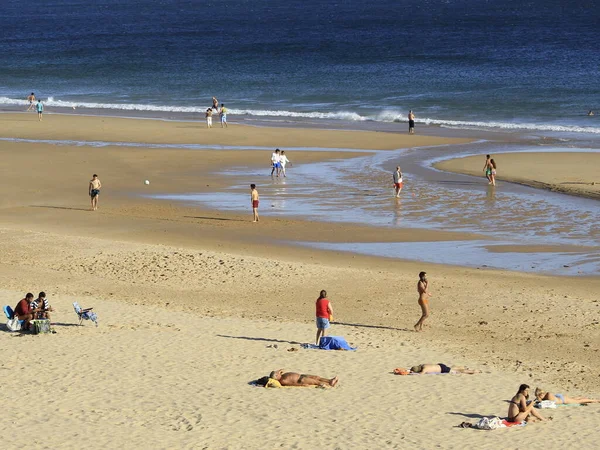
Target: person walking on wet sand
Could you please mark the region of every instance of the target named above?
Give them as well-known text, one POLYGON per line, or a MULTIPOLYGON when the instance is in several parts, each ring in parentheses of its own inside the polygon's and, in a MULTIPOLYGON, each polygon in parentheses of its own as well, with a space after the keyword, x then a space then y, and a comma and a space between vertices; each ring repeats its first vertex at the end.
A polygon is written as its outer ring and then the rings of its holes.
POLYGON ((93 211, 97 210, 98 205, 98 201, 100 190, 102 186, 97 174, 93 174, 93 178, 89 183, 89 193, 91 200, 91 206, 93 211))
POLYGON ((419 298, 418 303, 420 306, 422 311, 422 315, 418 322, 414 326, 415 331, 419 332, 423 331, 423 324, 425 320, 429 317, 429 302, 427 297, 431 296, 431 294, 428 290, 428 282, 426 272, 419 272, 419 280, 417 288, 419 294, 419 298))
POLYGON ((35 105, 34 101, 35 103, 36 97, 35 99, 35 94, 32 92, 27 98, 29 105, 28 109, 26 111, 34 110, 35 105))
POLYGON ((415 116, 412 111, 413 110, 410 110, 408 115, 409 127, 409 134, 414 134, 415 130, 415 116))
POLYGON ((491 184, 494 186, 496 186, 496 169, 497 167, 495 162, 493 158, 491 159, 490 160, 490 171, 491 169, 490 178, 491 184))
POLYGON ((36 105, 36 108, 38 115, 39 122, 43 120, 43 115, 44 107, 40 99, 38 99, 38 101, 36 105))
POLYGON ((258 222, 259 220, 258 208, 259 206, 259 194, 254 183, 250 185, 251 189, 251 201, 253 212, 253 222, 258 222))
POLYGON ((316 345, 319 346, 321 337, 325 337, 326 333, 326 329, 330 327, 330 320, 332 320, 333 310, 330 302, 327 298, 327 292, 324 290, 322 290, 319 297, 316 301, 316 323, 317 327, 316 340, 316 345))
POLYGON ((490 154, 486 155, 486 159, 483 170, 485 174, 485 175, 489 182, 488 184, 492 184, 492 177, 491 179, 492 172, 491 159, 490 154))
POLYGON ((395 171, 393 175, 393 179, 395 192, 397 198, 400 197, 400 193, 402 189, 403 185, 403 179, 400 166, 397 166, 395 171))

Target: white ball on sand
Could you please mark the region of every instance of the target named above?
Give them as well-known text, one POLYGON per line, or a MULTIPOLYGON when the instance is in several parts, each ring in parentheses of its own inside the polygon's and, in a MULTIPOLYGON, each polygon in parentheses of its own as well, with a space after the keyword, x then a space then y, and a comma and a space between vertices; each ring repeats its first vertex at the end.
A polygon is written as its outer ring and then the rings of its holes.
POLYGON ((150 181, 149 180, 145 180, 144 183, 145 185, 149 185, 150 183, 150 181))

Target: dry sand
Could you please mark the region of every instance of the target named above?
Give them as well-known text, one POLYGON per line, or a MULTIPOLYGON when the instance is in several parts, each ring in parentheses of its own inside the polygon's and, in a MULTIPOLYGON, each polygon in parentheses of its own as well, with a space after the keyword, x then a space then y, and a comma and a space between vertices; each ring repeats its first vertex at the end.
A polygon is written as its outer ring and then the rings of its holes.
MULTIPOLYGON (((580 152, 558 153, 529 152, 527 153, 516 153, 496 154, 492 156, 498 165, 497 174, 497 182, 508 181, 562 193, 600 199, 600 177, 597 169, 600 165, 600 153, 584 153, 580 152)), ((483 177, 483 167, 485 158, 481 156, 469 156, 471 157, 458 158, 437 163, 435 167, 441 170, 483 177)))
MULTIPOLYGON (((354 448, 465 448, 496 448, 577 446, 591 449, 596 439, 600 406, 562 408, 552 412, 554 422, 488 433, 454 428, 458 423, 485 415, 506 415, 508 401, 522 382, 572 394, 600 395, 599 279, 542 276, 398 261, 298 248, 275 243, 268 237, 283 231, 300 240, 382 240, 376 228, 276 219, 253 226, 249 216, 194 209, 135 197, 143 188, 139 180, 150 170, 160 191, 186 192, 198 177, 217 190, 219 181, 210 171, 241 156, 262 166, 265 152, 158 150, 53 146, 5 142, 0 144, 0 286, 0 302, 14 306, 26 291, 46 290, 55 308, 55 335, 37 336, 0 333, 5 404, 36 405, 12 408, 0 417, 11 447, 90 448, 354 448), (321 288, 328 289, 337 314, 332 333, 343 336, 360 349, 354 353, 286 349, 314 340, 314 301, 321 288), (342 382, 333 390, 287 389, 271 390, 249 387, 247 382, 280 367, 330 377, 338 374, 342 382), (392 368, 426 362, 469 365, 484 370, 483 375, 403 377, 391 375, 392 368), (426 334, 410 331, 420 312, 416 300, 416 274, 425 267, 432 282, 432 314, 426 334), (87 176, 97 170, 104 184, 99 212, 86 211, 87 176), (100 317, 100 327, 78 326, 71 302, 94 307, 100 317), (15 433, 21 427, 36 433, 15 433)), ((389 240, 439 240, 472 237, 424 230, 394 230, 389 240)), ((143 140, 144 134, 128 122, 128 135, 105 134, 102 141, 143 140)), ((317 138, 306 130, 295 146, 338 140, 338 131, 317 138)), ((356 133, 355 148, 372 148, 373 135, 356 133)), ((157 137, 176 123, 139 120, 151 124, 157 137)), ((353 156, 306 152, 304 161, 353 156)), ((55 132, 64 139, 70 136, 66 118, 55 132)), ((245 145, 254 145, 252 139, 274 130, 259 130, 245 145)))

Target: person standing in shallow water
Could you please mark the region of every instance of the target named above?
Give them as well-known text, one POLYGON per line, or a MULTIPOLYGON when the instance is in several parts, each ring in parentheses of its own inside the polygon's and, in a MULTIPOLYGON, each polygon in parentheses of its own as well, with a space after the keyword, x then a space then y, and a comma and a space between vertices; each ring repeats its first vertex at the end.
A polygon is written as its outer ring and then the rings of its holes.
POLYGON ((29 106, 27 110, 28 111, 33 110, 35 106, 35 102, 36 98, 35 99, 35 94, 32 92, 27 98, 27 99, 29 102, 29 106))
POLYGON ((395 171, 393 175, 393 179, 395 192, 397 198, 400 197, 400 193, 402 189, 403 185, 403 179, 400 166, 397 166, 395 171))
POLYGON ((93 174, 93 177, 89 184, 89 193, 91 200, 91 206, 93 211, 97 210, 98 205, 98 201, 100 190, 102 186, 97 174, 93 174))
POLYGON ((488 184, 492 184, 492 180, 491 176, 492 172, 491 160, 491 156, 488 154, 487 156, 486 154, 486 159, 483 170, 485 174, 485 175, 489 182, 488 184))
POLYGON ((420 305, 422 313, 421 317, 417 323, 414 326, 415 331, 419 332, 423 331, 423 324, 425 320, 429 317, 429 302, 427 297, 431 296, 431 294, 428 290, 428 286, 429 288, 426 272, 419 272, 419 281, 417 287, 418 292, 419 296, 418 304, 420 305))

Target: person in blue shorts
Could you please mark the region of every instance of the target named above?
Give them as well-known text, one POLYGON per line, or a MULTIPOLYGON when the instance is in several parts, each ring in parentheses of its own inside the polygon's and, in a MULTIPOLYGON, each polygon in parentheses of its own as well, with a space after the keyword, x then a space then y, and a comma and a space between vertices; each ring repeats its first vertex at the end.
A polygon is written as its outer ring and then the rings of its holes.
POLYGON ((38 101, 36 105, 36 108, 38 115, 39 122, 43 120, 42 116, 43 116, 44 107, 41 101, 41 100, 38 99, 38 101))
POLYGON ((317 347, 320 343, 320 339, 326 335, 326 329, 330 327, 330 320, 332 320, 333 310, 330 302, 327 298, 327 292, 324 290, 322 290, 319 297, 316 301, 316 323, 317 327, 316 342, 317 347))

